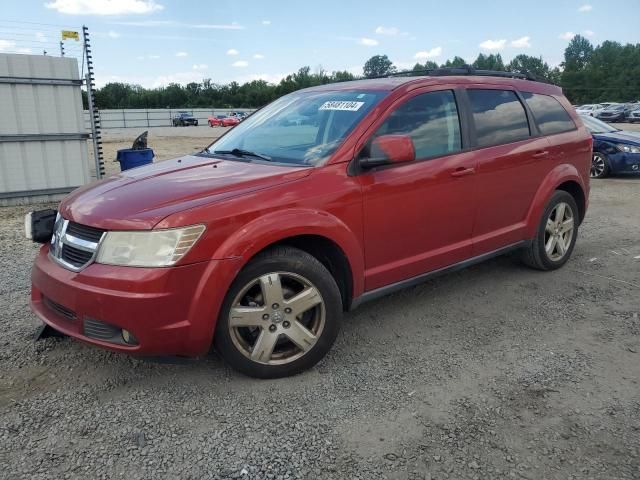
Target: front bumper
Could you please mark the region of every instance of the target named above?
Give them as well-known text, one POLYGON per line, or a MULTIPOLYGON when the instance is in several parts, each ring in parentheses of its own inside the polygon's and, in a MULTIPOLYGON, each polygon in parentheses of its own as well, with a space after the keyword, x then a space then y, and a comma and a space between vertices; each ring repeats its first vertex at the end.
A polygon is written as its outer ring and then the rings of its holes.
POLYGON ((611 173, 616 174, 640 174, 640 154, 634 153, 617 152, 613 154, 608 154, 608 157, 611 173))
POLYGON ((613 122, 624 121, 625 119, 625 115, 623 114, 618 114, 616 115, 605 115, 607 116, 600 115, 596 115, 596 118, 602 121, 607 122, 613 122))
POLYGON ((165 268, 118 267, 94 263, 78 273, 67 270, 51 261, 48 255, 48 244, 40 249, 32 271, 31 308, 42 321, 65 334, 91 344, 117 351, 143 355, 174 355, 195 356, 207 353, 211 344, 219 309, 229 285, 239 267, 239 262, 235 259, 203 262, 184 266, 165 268), (132 345, 99 339, 92 335, 89 325, 96 320, 116 329, 125 329, 136 337, 138 344, 132 345))

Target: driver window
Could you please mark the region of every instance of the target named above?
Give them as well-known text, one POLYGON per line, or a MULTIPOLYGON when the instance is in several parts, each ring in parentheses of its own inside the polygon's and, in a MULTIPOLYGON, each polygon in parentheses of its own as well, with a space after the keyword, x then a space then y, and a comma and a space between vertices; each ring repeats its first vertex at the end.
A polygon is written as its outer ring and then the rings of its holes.
POLYGON ((459 118, 454 93, 450 90, 422 94, 412 98, 396 109, 387 119, 376 132, 374 136, 393 134, 401 134, 410 136, 413 142, 417 160, 445 155, 462 150, 459 118))

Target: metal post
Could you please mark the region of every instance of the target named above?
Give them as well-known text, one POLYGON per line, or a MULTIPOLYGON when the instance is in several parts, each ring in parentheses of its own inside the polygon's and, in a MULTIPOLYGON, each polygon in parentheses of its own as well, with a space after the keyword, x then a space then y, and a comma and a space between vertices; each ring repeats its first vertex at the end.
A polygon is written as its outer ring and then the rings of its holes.
POLYGON ((90 118, 93 149, 96 171, 96 178, 99 180, 102 176, 102 168, 101 155, 99 154, 98 141, 97 142, 98 131, 96 127, 96 121, 94 113, 93 94, 91 84, 91 77, 88 72, 86 75, 88 107, 90 118))
POLYGON ((95 103, 94 90, 94 82, 93 63, 90 46, 89 32, 87 27, 83 25, 83 36, 84 44, 83 48, 84 58, 86 58, 87 71, 86 78, 87 94, 91 125, 94 156, 96 167, 96 177, 99 181, 104 175, 104 165, 102 151, 101 126, 100 114, 95 103))

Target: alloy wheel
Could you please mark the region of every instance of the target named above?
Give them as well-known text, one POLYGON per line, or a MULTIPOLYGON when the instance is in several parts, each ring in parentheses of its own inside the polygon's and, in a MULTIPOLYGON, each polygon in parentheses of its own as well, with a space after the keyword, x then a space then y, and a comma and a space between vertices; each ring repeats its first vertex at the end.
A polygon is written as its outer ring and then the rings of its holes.
POLYGON ((602 176, 604 172, 606 167, 605 160, 601 153, 593 153, 591 166, 590 173, 590 178, 596 178, 602 176))
POLYGON ((559 261, 565 256, 571 245, 574 234, 574 216, 573 211, 570 205, 564 202, 559 202, 551 211, 546 223, 544 241, 545 239, 545 250, 549 259, 553 261, 559 261))
POLYGON ((320 337, 324 328, 326 315, 324 302, 319 290, 309 280, 298 274, 287 272, 272 272, 254 279, 242 288, 234 300, 229 313, 229 333, 236 348, 246 357, 255 362, 270 365, 283 365, 297 360, 312 349, 320 337))

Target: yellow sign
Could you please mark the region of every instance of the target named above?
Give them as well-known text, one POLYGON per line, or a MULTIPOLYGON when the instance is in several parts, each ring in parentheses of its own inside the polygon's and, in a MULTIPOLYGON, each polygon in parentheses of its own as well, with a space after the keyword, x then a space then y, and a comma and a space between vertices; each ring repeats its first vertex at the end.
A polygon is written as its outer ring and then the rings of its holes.
POLYGON ((78 41, 79 41, 79 34, 77 31, 73 31, 63 30, 61 33, 62 40, 68 39, 72 39, 78 41))

